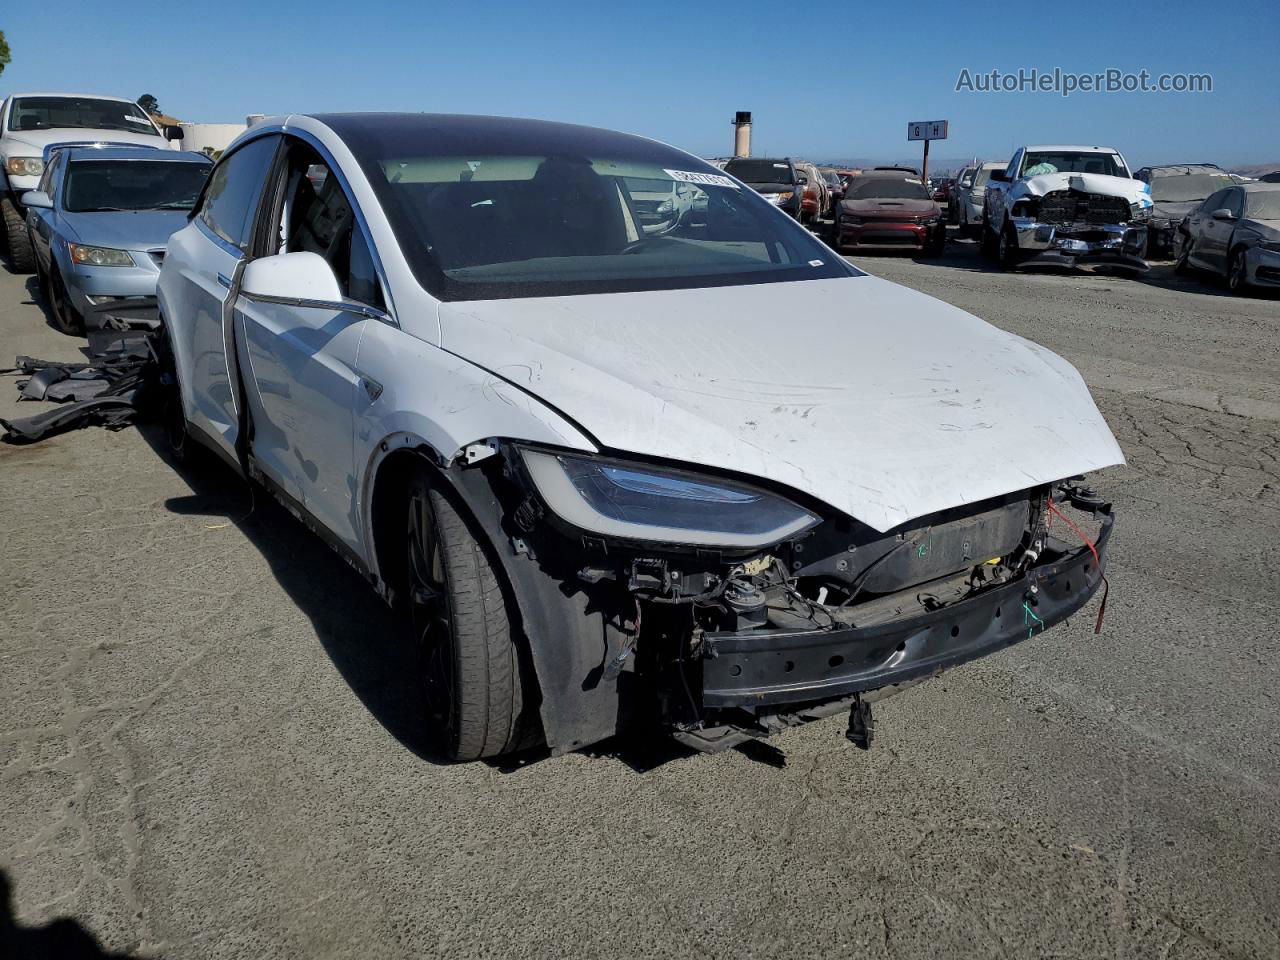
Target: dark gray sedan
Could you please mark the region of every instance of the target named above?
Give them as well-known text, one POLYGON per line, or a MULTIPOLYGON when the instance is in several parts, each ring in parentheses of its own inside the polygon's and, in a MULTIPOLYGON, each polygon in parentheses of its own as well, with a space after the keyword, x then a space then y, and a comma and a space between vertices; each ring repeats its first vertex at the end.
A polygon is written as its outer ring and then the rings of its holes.
POLYGON ((1232 291, 1241 293, 1251 286, 1280 288, 1280 184, 1253 182, 1232 186, 1215 192, 1196 208, 1183 222, 1179 229, 1177 264, 1179 271, 1195 268, 1222 275, 1232 291))

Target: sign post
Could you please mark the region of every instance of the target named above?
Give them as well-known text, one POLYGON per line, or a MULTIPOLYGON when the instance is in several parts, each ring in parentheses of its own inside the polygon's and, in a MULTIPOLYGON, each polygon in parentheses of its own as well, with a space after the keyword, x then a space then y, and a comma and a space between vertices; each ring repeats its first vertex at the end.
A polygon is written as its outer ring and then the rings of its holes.
POLYGON ((948 135, 948 120, 926 121, 908 122, 908 141, 923 141, 923 158, 921 178, 927 181, 928 177, 928 161, 930 141, 936 139, 946 139, 948 135))

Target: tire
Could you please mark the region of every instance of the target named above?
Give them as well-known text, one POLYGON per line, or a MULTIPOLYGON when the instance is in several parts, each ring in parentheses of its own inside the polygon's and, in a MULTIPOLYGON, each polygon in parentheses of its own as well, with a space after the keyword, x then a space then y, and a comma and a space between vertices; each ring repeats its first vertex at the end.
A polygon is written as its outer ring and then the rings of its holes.
POLYGON ((980 248, 982 255, 993 259, 996 245, 994 241, 993 233, 990 228, 989 222, 985 216, 979 228, 980 232, 980 248))
POLYGON ((1019 259, 1018 254, 1016 238, 1011 228, 1007 226, 996 238, 996 260, 1000 269, 1006 271, 1014 269, 1017 265, 1019 259))
POLYGON ((489 561, 485 545, 475 537, 454 505, 438 490, 426 468, 410 477, 405 515, 406 597, 413 640, 422 646, 428 736, 440 759, 455 762, 496 756, 532 745, 534 725, 526 715, 525 683, 517 640, 513 633, 502 586, 489 561))
POLYGON ((43 304, 47 307, 50 301, 49 290, 49 283, 47 275, 40 265, 38 258, 34 261, 34 267, 39 291, 43 304))
POLYGON ((940 257, 944 255, 946 242, 946 233, 945 228, 936 233, 935 237, 931 237, 926 245, 925 252, 926 256, 935 257, 940 257))
POLYGON ((1233 251, 1228 259, 1226 278, 1227 285, 1232 294, 1247 295, 1249 291, 1249 285, 1247 277, 1247 268, 1245 262, 1245 249, 1238 249, 1233 251))
POLYGON ((1191 265, 1189 261, 1189 256, 1191 244, 1189 238, 1184 238, 1182 242, 1179 246, 1179 252, 1176 258, 1174 269, 1175 273, 1181 275, 1188 275, 1191 271, 1191 265))
POLYGON ((69 294, 57 268, 54 266, 48 280, 50 314, 56 328, 69 335, 83 335, 85 331, 83 318, 71 303, 69 294))
POLYGON ((0 218, 3 222, 8 263, 12 273, 31 273, 34 268, 34 256, 29 233, 23 216, 11 196, 0 197, 0 218))

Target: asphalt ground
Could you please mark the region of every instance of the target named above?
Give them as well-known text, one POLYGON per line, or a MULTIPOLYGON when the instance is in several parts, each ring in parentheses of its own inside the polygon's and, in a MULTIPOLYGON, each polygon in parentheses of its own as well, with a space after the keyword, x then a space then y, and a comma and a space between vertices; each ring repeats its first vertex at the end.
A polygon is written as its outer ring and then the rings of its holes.
MULTIPOLYGON (((522 764, 433 765, 419 747, 413 659, 389 613, 336 556, 262 496, 251 513, 245 489, 219 465, 176 470, 153 431, 85 429, 27 447, 0 445, 3 619, 0 623, 0 872, 12 906, 0 906, 0 954, 40 956, 58 936, 135 957, 1059 957, 1280 957, 1280 793, 1275 594, 1280 581, 1280 300, 1239 298, 1161 266, 1143 279, 991 271, 970 243, 952 243, 944 259, 857 258, 864 269, 935 295, 1060 352, 1082 370, 1130 461, 1095 478, 1120 515, 1110 561, 1111 592, 1104 633, 1092 634, 1096 602, 1069 624, 878 705, 876 746, 864 754, 845 741, 841 716, 791 730, 762 746, 706 757, 649 741, 609 742, 588 752, 522 764)), ((73 359, 82 343, 49 328, 32 280, 0 272, 0 360, 18 354, 73 359)), ((31 410, 0 377, 0 417, 31 410)))

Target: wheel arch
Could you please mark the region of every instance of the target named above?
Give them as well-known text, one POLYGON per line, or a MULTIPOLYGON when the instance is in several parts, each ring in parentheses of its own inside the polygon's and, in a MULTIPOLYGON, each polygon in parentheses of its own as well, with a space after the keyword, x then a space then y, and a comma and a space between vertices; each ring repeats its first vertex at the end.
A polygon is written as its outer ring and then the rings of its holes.
POLYGON ((601 677, 600 663, 621 650, 625 639, 619 620, 588 597, 581 584, 570 586, 548 574, 535 559, 514 549, 497 506, 498 497, 489 475, 498 458, 468 463, 456 454, 444 455, 419 434, 405 430, 379 443, 370 462, 365 502, 367 563, 375 586, 388 602, 394 602, 394 582, 404 565, 394 550, 400 535, 398 505, 407 499, 409 478, 415 470, 430 469, 441 481, 440 492, 449 498, 477 538, 482 538, 491 552, 491 565, 510 604, 513 628, 530 659, 532 690, 546 743, 553 753, 568 752, 618 733, 635 713, 638 690, 634 673, 628 670, 612 680, 601 677))

